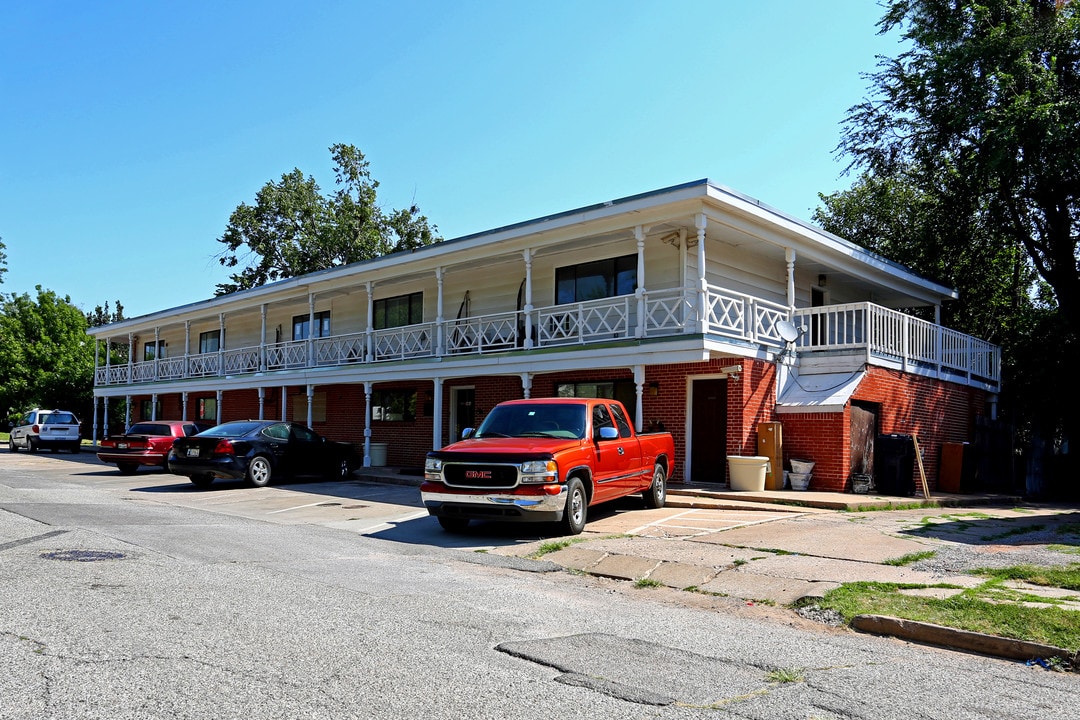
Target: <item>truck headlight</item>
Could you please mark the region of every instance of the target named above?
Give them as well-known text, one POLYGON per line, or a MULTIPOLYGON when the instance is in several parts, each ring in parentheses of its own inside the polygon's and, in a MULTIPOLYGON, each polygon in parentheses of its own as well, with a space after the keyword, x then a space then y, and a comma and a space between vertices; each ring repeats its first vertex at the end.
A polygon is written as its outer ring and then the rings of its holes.
POLYGON ((527 461, 521 464, 520 469, 522 483, 548 483, 556 481, 558 475, 557 464, 552 460, 545 461, 527 461))
POLYGON ((442 471, 442 460, 435 458, 427 458, 425 461, 425 472, 433 472, 437 473, 442 471))

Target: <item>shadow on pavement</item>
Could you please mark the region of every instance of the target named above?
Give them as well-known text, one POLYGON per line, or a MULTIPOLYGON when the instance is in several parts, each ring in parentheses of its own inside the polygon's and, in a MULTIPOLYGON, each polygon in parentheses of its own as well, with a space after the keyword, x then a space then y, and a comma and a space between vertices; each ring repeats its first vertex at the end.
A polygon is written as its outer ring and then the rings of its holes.
MULTIPOLYGON (((1006 516, 995 516, 975 511, 926 516, 918 526, 898 531, 901 535, 930 538, 952 542, 979 546, 1000 545, 1022 546, 1031 545, 1057 545, 1080 547, 1080 512, 1062 506, 1060 513, 1006 516)), ((1015 511, 1022 513, 1022 508, 1015 511)))

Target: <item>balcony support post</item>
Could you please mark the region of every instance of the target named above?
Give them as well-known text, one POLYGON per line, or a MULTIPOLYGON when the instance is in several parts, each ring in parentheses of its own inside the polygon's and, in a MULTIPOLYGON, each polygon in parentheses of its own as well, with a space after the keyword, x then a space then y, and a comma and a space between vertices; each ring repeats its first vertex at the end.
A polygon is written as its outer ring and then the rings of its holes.
MULTIPOLYGON (((265 372, 266 368, 266 331, 267 309, 266 303, 260 304, 260 318, 261 322, 260 335, 259 358, 258 368, 260 372, 265 372)), ((262 388, 260 388, 260 399, 262 399, 262 388)), ((262 419, 262 414, 260 409, 260 419, 262 419)))
POLYGON ((707 220, 705 213, 700 213, 695 216, 695 225, 697 232, 697 286, 698 324, 697 331, 703 335, 707 333, 708 327, 708 304, 705 259, 705 243, 707 220))
POLYGON ((182 376, 186 378, 190 377, 190 335, 191 321, 187 319, 184 324, 185 328, 184 364, 184 368, 182 376))
POLYGON ((107 437, 109 433, 109 397, 107 396, 102 398, 104 407, 103 408, 103 430, 102 437, 107 437))
POLYGON ((161 345, 160 336, 160 327, 155 325, 154 334, 154 380, 159 381, 159 366, 161 345))
MULTIPOLYGON (((100 398, 95 395, 93 399, 93 411, 92 434, 93 446, 98 447, 98 402, 100 398)), ((106 400, 106 406, 107 404, 107 398, 106 400)))
MULTIPOLYGON (((133 370, 134 356, 135 352, 134 345, 134 334, 131 332, 128 333, 128 370, 127 383, 130 384, 134 379, 133 370)), ((125 433, 127 429, 125 426, 125 433)))
POLYGON ((131 423, 131 395, 125 395, 125 408, 124 431, 125 435, 129 431, 131 423))
POLYGON ((941 305, 939 303, 934 305, 934 321, 935 325, 934 332, 935 353, 936 365, 936 375, 938 379, 942 379, 942 374, 944 347, 944 335, 941 324, 941 305))
POLYGON ((265 387, 259 386, 257 389, 259 410, 258 419, 262 420, 264 419, 265 405, 265 387))
MULTIPOLYGON (((641 338, 646 335, 646 307, 645 298, 646 276, 645 251, 645 236, 648 229, 638 224, 633 230, 637 248, 637 287, 634 292, 637 303, 637 320, 636 327, 633 332, 634 337, 641 338)), ((627 335, 630 336, 630 328, 628 323, 627 335)))
POLYGON ((635 415, 634 419, 636 431, 638 434, 643 430, 643 403, 645 379, 645 365, 636 365, 632 367, 635 389, 636 398, 635 407, 635 415))
POLYGON ((443 418, 443 380, 440 376, 432 378, 433 386, 433 443, 432 447, 437 448, 443 447, 442 439, 443 431, 442 416, 443 418))
POLYGON ((111 337, 105 337, 105 384, 107 385, 112 383, 111 368, 111 337))
POLYGON ((363 467, 371 467, 371 460, 370 451, 372 431, 371 427, 372 417, 372 383, 367 381, 363 383, 365 396, 363 459, 363 467))
POLYGON ((158 420, 157 415, 158 393, 152 393, 151 398, 151 416, 150 420, 154 421, 158 420))
POLYGON ((189 395, 188 391, 181 391, 182 409, 182 415, 181 420, 185 422, 188 418, 188 399, 189 395))
POLYGON ((288 417, 287 412, 287 394, 288 386, 283 385, 281 389, 281 421, 283 422, 287 421, 288 417))
POLYGON ((374 294, 373 296, 374 284, 370 281, 366 282, 367 306, 366 348, 366 362, 371 363, 374 359, 373 347, 374 315, 374 294))
POLYGON ((438 266, 435 271, 437 286, 436 319, 436 342, 435 353, 436 357, 440 357, 444 356, 445 342, 444 313, 444 267, 438 266))
POLYGON ((313 292, 309 292, 308 296, 309 314, 309 321, 306 342, 306 354, 307 356, 306 367, 315 367, 314 347, 315 327, 315 296, 313 292))
POLYGON ((533 380, 533 374, 527 372, 525 373, 521 373, 520 377, 521 379, 524 399, 531 399, 531 391, 533 380))
POLYGON ((307 404, 306 425, 310 428, 313 423, 313 406, 315 390, 315 384, 307 384, 305 391, 307 404))
POLYGON ((532 349, 534 345, 532 319, 533 306, 532 301, 532 262, 534 255, 534 250, 526 248, 523 253, 526 274, 525 279, 524 302, 522 310, 524 314, 524 331, 525 333, 524 344, 525 349, 532 349))
POLYGON ((224 376, 225 372, 224 362, 225 344, 225 313, 219 313, 218 368, 218 376, 224 376))
POLYGON ((222 407, 223 391, 219 389, 216 392, 216 419, 215 417, 216 424, 221 424, 222 412, 222 407))
POLYGON ((795 295, 795 269, 796 253, 794 249, 790 248, 785 248, 785 256, 787 275, 787 299, 789 310, 789 321, 794 312, 796 300, 795 295))

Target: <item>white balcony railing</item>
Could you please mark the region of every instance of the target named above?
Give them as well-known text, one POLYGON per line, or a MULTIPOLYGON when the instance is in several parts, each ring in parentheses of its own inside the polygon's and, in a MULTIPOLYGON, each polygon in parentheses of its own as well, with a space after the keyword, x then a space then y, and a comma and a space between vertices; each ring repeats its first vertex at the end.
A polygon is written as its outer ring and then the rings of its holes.
POLYGON ((960 377, 996 386, 1000 381, 1000 348, 990 343, 900 312, 869 303, 851 304, 797 309, 794 314, 795 323, 803 330, 796 344, 804 352, 856 351, 866 353, 867 361, 883 360, 898 365, 905 370, 915 367, 933 370, 943 376, 960 377))
MULTIPOLYGON (((505 312, 467 318, 278 343, 95 369, 95 385, 113 385, 201 377, 439 357, 456 357, 548 347, 568 347, 688 334, 731 340, 776 351, 784 346, 777 325, 790 314, 786 306, 709 284, 702 295, 691 289, 676 288, 514 312, 505 312)), ((988 342, 870 303, 857 303, 795 310, 793 321, 804 330, 796 343, 800 352, 864 352, 868 362, 932 370, 949 379, 995 385, 1000 381, 1000 349, 988 342)))

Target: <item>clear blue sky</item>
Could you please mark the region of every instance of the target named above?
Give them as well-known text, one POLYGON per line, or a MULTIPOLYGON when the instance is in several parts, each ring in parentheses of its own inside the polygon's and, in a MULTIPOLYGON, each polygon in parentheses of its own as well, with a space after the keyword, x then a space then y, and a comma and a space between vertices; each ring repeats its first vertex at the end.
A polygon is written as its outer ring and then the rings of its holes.
POLYGON ((399 0, 213 2, 42 1, 4 4, 0 17, 0 233, 7 248, 9 270, 0 292, 32 292, 36 284, 54 290, 85 310, 119 299, 130 317, 208 298, 227 274, 214 260, 230 212, 267 182, 297 167, 328 191, 334 187, 328 147, 335 142, 353 143, 368 156, 384 208, 399 208, 415 201, 446 239, 705 177, 801 218, 809 218, 818 195, 851 185, 834 153, 846 109, 864 97, 876 54, 896 54, 896 38, 876 35, 882 9, 870 0, 742 2, 722 0, 488 2, 399 0))

